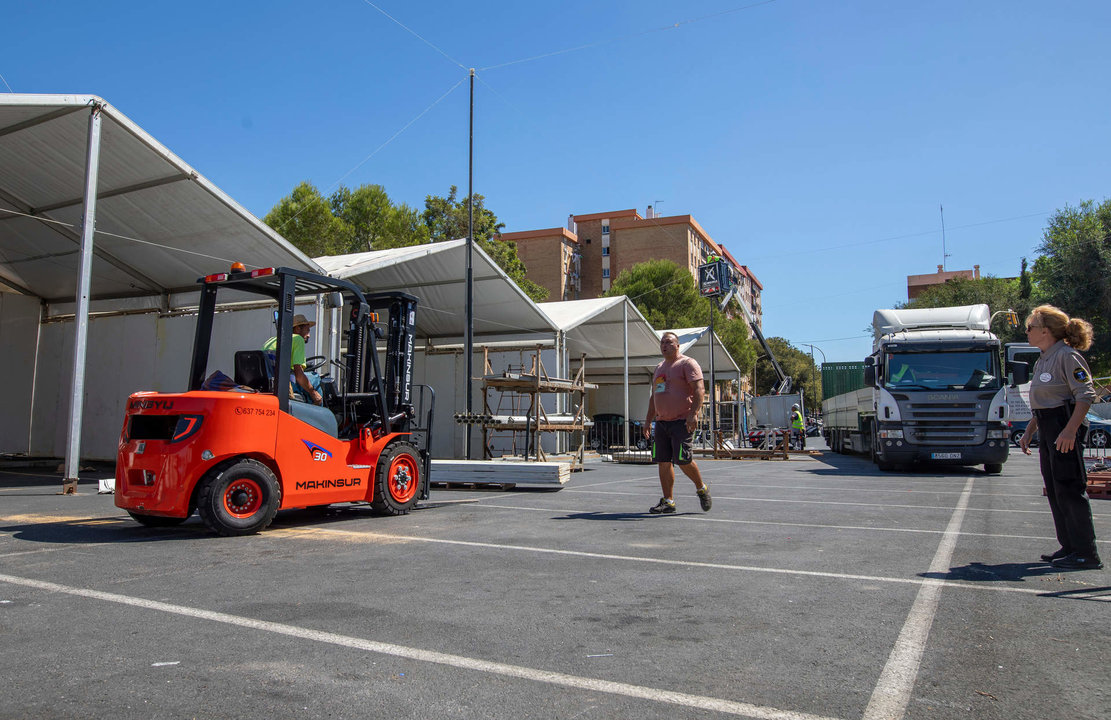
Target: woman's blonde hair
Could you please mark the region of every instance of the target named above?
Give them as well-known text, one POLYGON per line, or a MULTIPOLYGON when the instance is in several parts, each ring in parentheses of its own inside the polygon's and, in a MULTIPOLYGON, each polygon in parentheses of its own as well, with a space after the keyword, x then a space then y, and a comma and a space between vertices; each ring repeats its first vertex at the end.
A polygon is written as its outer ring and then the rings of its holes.
POLYGON ((1093 327, 1088 321, 1078 318, 1071 318, 1057 307, 1050 305, 1042 305, 1035 308, 1027 319, 1027 323, 1036 322, 1047 328, 1055 339, 1064 341, 1073 348, 1083 351, 1088 350, 1091 346, 1093 338, 1093 327))

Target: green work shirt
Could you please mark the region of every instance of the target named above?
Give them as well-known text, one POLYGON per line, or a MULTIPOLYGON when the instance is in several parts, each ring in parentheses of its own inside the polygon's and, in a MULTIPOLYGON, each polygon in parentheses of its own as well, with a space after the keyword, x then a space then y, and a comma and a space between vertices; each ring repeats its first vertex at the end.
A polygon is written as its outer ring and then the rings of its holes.
MULTIPOLYGON (((299 365, 303 366, 306 362, 305 340, 300 334, 293 334, 292 338, 291 357, 290 367, 291 369, 299 365)), ((264 343, 261 350, 277 354, 277 337, 272 337, 264 343)))

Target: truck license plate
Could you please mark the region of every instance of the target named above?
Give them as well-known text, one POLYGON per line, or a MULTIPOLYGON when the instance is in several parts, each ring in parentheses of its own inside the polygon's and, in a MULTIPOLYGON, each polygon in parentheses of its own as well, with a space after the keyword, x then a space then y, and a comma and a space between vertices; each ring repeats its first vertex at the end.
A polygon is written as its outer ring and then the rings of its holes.
POLYGON ((935 452, 931 454, 931 459, 936 460, 959 460, 962 456, 960 452, 935 452))

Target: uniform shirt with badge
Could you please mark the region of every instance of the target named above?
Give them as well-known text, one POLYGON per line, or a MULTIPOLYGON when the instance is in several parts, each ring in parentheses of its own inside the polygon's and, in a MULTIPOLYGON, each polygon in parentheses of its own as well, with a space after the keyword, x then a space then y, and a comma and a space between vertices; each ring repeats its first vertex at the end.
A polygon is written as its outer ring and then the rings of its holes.
POLYGON ((1098 399, 1092 383, 1090 371, 1086 362, 1080 353, 1060 339, 1048 350, 1042 353, 1033 368, 1029 397, 1031 409, 1042 410, 1063 406, 1070 402, 1085 402, 1092 404, 1098 399))

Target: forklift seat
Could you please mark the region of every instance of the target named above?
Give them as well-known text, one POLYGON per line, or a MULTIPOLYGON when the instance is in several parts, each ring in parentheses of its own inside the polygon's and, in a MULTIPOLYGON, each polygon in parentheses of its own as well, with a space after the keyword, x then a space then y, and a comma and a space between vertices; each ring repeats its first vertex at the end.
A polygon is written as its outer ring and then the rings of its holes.
POLYGON ((272 392, 272 375, 270 365, 266 357, 266 353, 261 350, 241 350, 234 353, 234 379, 237 384, 246 386, 261 392, 272 392))
POLYGON ((289 411, 292 416, 334 437, 338 437, 338 423, 335 414, 327 408, 299 400, 291 398, 289 405, 289 411))

